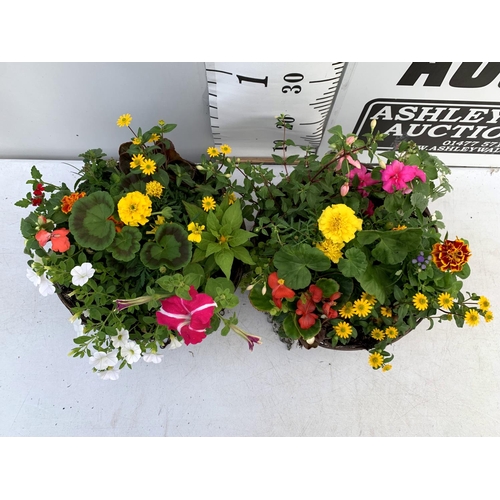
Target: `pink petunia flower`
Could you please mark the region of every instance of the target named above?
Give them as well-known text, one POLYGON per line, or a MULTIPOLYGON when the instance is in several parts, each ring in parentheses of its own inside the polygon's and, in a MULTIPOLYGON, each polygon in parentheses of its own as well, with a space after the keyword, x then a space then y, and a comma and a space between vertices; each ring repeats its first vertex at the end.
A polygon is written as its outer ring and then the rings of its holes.
POLYGON ((218 306, 209 295, 202 293, 198 293, 192 285, 189 291, 192 300, 187 300, 176 296, 170 297, 161 301, 162 307, 156 314, 158 323, 164 325, 173 330, 177 330, 184 340, 186 345, 200 343, 206 336, 206 330, 210 325, 214 310, 218 306))
POLYGON ((359 181, 357 188, 358 192, 360 192, 363 197, 367 197, 369 194, 364 188, 378 183, 379 181, 372 178, 371 174, 365 166, 361 166, 361 168, 357 170, 351 170, 349 173, 349 179, 351 180, 351 184, 355 177, 358 177, 359 181))
POLYGON ((409 194, 413 189, 406 184, 417 177, 424 182, 426 181, 426 174, 416 166, 407 166, 397 160, 395 160, 385 168, 382 172, 383 189, 387 192, 392 193, 395 191, 401 191, 405 194, 409 194))

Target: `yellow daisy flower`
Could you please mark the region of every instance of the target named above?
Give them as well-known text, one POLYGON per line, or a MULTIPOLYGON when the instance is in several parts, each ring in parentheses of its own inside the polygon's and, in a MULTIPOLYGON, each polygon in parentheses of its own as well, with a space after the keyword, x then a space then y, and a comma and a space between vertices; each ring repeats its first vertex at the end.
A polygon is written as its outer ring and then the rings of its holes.
POLYGON ((453 305, 453 299, 449 293, 444 292, 439 295, 437 300, 440 307, 447 310, 450 310, 453 305))
POLYGON ((141 154, 137 154, 139 155, 134 155, 132 156, 132 160, 130 164, 130 168, 132 169, 140 167, 144 165, 145 159, 143 155, 141 154))
POLYGON ((164 216, 160 215, 158 215, 153 225, 152 226, 152 230, 148 231, 146 231, 146 234, 155 234, 159 226, 160 226, 165 223, 166 220, 164 216))
POLYGON ((129 126, 132 120, 132 118, 130 114, 123 114, 125 115, 121 115, 116 122, 119 127, 129 126))
POLYGON ((231 205, 235 203, 237 199, 236 193, 232 192, 227 195, 228 197, 228 201, 229 205, 231 205))
POLYGON ((375 296, 371 295, 366 292, 363 292, 361 296, 361 299, 365 300, 372 306, 376 304, 377 302, 377 298, 376 300, 375 296))
POLYGON ((419 293, 415 294, 412 301, 415 308, 421 311, 427 310, 428 306, 428 302, 427 298, 424 294, 419 292, 419 293))
POLYGON ((165 121, 163 120, 159 120, 158 123, 159 126, 163 126, 165 125, 165 121))
POLYGON ((371 353, 368 360, 370 367, 371 365, 374 369, 378 369, 383 363, 383 357, 380 353, 376 352, 372 354, 371 353))
POLYGON ((143 174, 148 175, 152 175, 156 170, 156 164, 154 160, 152 159, 148 159, 144 161, 144 162, 140 167, 141 170, 143 174))
POLYGON ((346 339, 350 337, 352 333, 352 327, 346 322, 340 322, 339 324, 333 327, 337 336, 343 339, 346 339))
POLYGON ((345 204, 334 204, 324 209, 318 220, 318 224, 319 230, 323 233, 324 237, 338 243, 345 243, 354 239, 356 231, 362 230, 362 219, 357 218, 354 211, 345 204))
POLYGON ((160 135, 156 133, 153 133, 150 138, 148 142, 156 142, 160 140, 160 135))
POLYGON ((163 195, 162 194, 164 188, 160 182, 156 181, 151 181, 146 184, 146 195, 159 198, 163 195))
POLYGON ((132 139, 132 143, 135 145, 140 145, 142 141, 142 138, 140 137, 135 137, 132 139))
POLYGON ((344 243, 336 243, 331 240, 327 239, 324 241, 316 244, 316 248, 323 252, 333 263, 338 263, 343 254, 342 254, 341 250, 344 246, 344 243))
POLYGON ((397 338, 399 333, 397 328, 393 326, 390 326, 385 329, 385 334, 386 334, 388 338, 393 339, 397 338))
POLYGON ((222 144, 224 145, 220 146, 220 150, 223 154, 227 155, 231 153, 231 147, 230 147, 226 144, 222 144))
POLYGON ((354 302, 353 307, 354 313, 358 316, 363 318, 368 316, 369 315, 371 311, 373 306, 366 300, 364 299, 359 299, 354 302))
POLYGON ((192 232, 188 236, 188 240, 196 243, 200 243, 202 238, 201 234, 205 227, 204 225, 196 224, 198 223, 191 222, 187 227, 188 231, 192 232))
POLYGON ((387 364, 383 366, 382 369, 383 372, 386 372, 392 369, 392 365, 391 364, 387 364))
POLYGON ((351 302, 347 302, 339 311, 339 315, 343 318, 347 318, 348 319, 355 315, 353 305, 351 302))
POLYGON ((211 157, 217 157, 219 155, 219 151, 214 147, 209 147, 207 150, 208 155, 211 157))
POLYGON ((382 330, 378 328, 374 328, 370 333, 371 337, 378 341, 381 341, 385 338, 385 334, 382 330))
POLYGON ((480 296, 478 303, 479 309, 483 310, 481 311, 485 311, 489 310, 491 305, 489 300, 485 297, 484 296, 480 296))
POLYGON ((493 313, 489 310, 485 312, 484 317, 486 322, 489 322, 493 320, 493 313))
POLYGON ((480 319, 478 311, 474 309, 469 309, 465 314, 465 321, 469 326, 474 327, 478 325, 480 321, 480 319))
MULTIPOLYGON (((391 229, 394 231, 398 231, 407 229, 407 226, 403 225, 398 225, 398 226, 391 229)), ((389 364, 388 366, 390 366, 389 364)))
POLYGON ((214 210, 216 206, 216 203, 213 197, 209 196, 207 196, 202 199, 202 206, 203 210, 207 212, 211 210, 214 210))
POLYGON ((382 306, 380 310, 382 316, 390 318, 392 317, 392 312, 391 308, 386 307, 382 306))

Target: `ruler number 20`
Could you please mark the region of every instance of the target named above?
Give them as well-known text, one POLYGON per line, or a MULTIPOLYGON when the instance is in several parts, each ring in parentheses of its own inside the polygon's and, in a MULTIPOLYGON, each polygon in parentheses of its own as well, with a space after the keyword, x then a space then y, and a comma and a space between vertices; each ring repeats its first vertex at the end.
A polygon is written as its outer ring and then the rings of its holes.
MULTIPOLYGON (((287 82, 293 84, 301 82, 304 78, 305 77, 301 74, 297 73, 290 73, 286 75, 282 78, 287 82)), ((292 91, 296 94, 300 93, 302 89, 300 85, 286 85, 282 87, 282 92, 285 93, 292 91)))

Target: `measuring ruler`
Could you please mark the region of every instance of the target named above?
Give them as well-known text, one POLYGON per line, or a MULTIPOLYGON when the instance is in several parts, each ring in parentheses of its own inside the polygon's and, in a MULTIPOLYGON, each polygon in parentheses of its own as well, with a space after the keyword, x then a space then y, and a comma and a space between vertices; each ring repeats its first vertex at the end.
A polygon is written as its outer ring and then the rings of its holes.
MULTIPOLYGON (((286 138, 294 141, 297 146, 310 146, 315 150, 319 147, 324 131, 326 120, 330 112, 346 63, 309 63, 231 63, 205 63, 208 91, 211 126, 215 147, 227 143, 232 149, 232 156, 259 161, 268 161, 274 164, 271 155, 283 152, 276 142, 283 139, 283 130, 276 127, 276 116, 283 114, 290 116, 287 120, 293 129, 286 131, 286 138)), ((304 154, 299 147, 287 146, 287 155, 304 154)))

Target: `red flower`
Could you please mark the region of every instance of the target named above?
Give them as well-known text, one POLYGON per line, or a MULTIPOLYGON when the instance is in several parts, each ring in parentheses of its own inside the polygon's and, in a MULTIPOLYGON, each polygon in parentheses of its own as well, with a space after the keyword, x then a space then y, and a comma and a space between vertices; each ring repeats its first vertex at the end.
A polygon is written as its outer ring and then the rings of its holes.
POLYGON ((52 250, 56 252, 64 252, 68 250, 71 245, 69 240, 66 234, 69 234, 69 230, 64 228, 53 230, 51 237, 52 246, 52 250))
POLYGON ((34 189, 33 194, 36 196, 42 196, 43 194, 44 188, 42 184, 38 183, 36 189, 34 189))
POLYGON ((312 311, 316 311, 316 306, 312 299, 308 297, 305 302, 301 299, 297 303, 296 315, 301 316, 298 321, 301 328, 305 330, 313 326, 319 316, 312 311))
POLYGON ((295 297, 295 292, 289 288, 284 285, 284 280, 278 278, 277 272, 274 272, 268 276, 268 284, 272 289, 272 297, 275 304, 278 308, 282 309, 282 298, 286 298, 291 299, 295 297))
POLYGON ((192 285, 189 291, 192 300, 186 300, 177 296, 170 297, 161 301, 162 307, 156 314, 158 323, 164 325, 173 330, 177 330, 184 340, 186 345, 200 343, 206 336, 206 330, 210 325, 214 310, 218 306, 209 295, 202 293, 198 293, 192 285))
POLYGON ((314 303, 317 303, 321 301, 323 295, 323 291, 316 285, 312 284, 309 288, 309 293, 314 303))
POLYGON ((48 242, 51 238, 51 234, 47 231, 42 229, 36 233, 35 238, 37 240, 41 247, 44 247, 48 242))
POLYGON ((338 317, 338 311, 333 309, 332 310, 332 306, 337 305, 336 300, 341 296, 341 292, 336 292, 327 300, 329 301, 325 301, 322 307, 323 312, 329 319, 333 319, 337 317, 338 317))
POLYGON ((33 206, 38 206, 42 203, 43 199, 43 194, 44 188, 42 184, 38 183, 36 188, 34 189, 33 194, 34 195, 31 202, 33 206))

